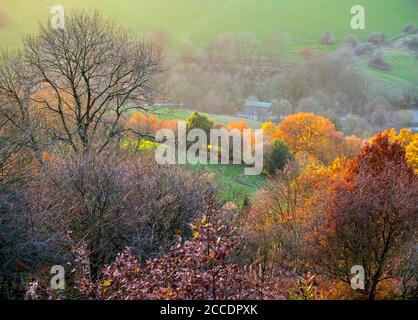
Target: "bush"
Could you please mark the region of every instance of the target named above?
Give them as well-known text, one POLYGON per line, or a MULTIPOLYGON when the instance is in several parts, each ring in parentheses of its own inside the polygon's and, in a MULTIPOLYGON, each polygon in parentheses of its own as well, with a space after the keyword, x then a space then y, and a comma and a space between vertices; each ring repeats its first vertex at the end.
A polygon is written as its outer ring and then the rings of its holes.
POLYGON ((293 159, 292 153, 289 148, 286 144, 279 140, 274 140, 271 145, 269 145, 265 151, 264 164, 264 171, 269 175, 274 176, 277 170, 283 169, 288 161, 293 159))
POLYGON ((401 288, 402 293, 402 297, 405 299, 418 300, 418 245, 412 242, 411 246, 405 250, 400 266, 401 288))
POLYGON ((406 44, 409 49, 416 51, 418 51, 418 35, 413 35, 415 36, 412 36, 408 39, 406 40, 406 44))
POLYGON ((389 64, 384 61, 384 59, 383 54, 381 50, 375 50, 375 51, 372 56, 369 60, 368 62, 368 66, 372 68, 384 71, 392 71, 393 69, 393 67, 389 64))
POLYGON ((50 266, 58 264, 63 264, 71 257, 65 252, 61 237, 56 237, 57 232, 49 231, 44 225, 40 225, 37 216, 34 216, 25 193, 25 189, 24 185, 19 185, 16 189, 12 188, 6 189, 0 187, 0 289, 0 300, 9 299, 22 299, 25 289, 25 285, 24 280, 30 279, 32 275, 45 272, 45 266, 50 266))
POLYGON ((208 116, 201 114, 197 112, 193 112, 186 120, 186 130, 189 131, 193 129, 201 129, 207 133, 213 128, 213 121, 208 118, 208 116))
POLYGON ((414 24, 409 24, 406 26, 405 27, 403 31, 407 34, 413 34, 417 33, 418 29, 416 28, 414 24))
POLYGON ((139 163, 136 156, 122 152, 97 154, 78 155, 49 162, 43 174, 30 185, 29 196, 31 215, 39 218, 37 229, 52 230, 63 243, 68 245, 68 240, 64 233, 71 232, 71 241, 83 241, 91 254, 89 258, 92 278, 97 278, 102 267, 109 262, 126 246, 140 246, 142 258, 152 257, 163 253, 173 244, 177 232, 187 233, 187 224, 213 201, 213 190, 204 175, 200 175, 198 179, 192 174, 179 167, 150 164, 143 158, 139 163))
POLYGON ((353 48, 357 47, 358 42, 356 38, 353 36, 351 35, 347 37, 343 42, 343 44, 349 46, 353 48))
POLYGON ((319 51, 312 47, 306 47, 299 52, 299 55, 305 60, 311 60, 323 57, 324 56, 323 52, 319 51))
MULTIPOLYGON (((91 281, 88 266, 88 252, 84 249, 78 252, 78 274, 77 289, 83 294, 84 298, 104 300, 189 300, 202 299, 206 300, 267 299, 284 299, 284 293, 277 278, 270 275, 263 277, 251 269, 241 268, 229 261, 239 243, 240 239, 232 226, 223 224, 219 218, 211 214, 195 221, 190 225, 193 235, 191 240, 182 241, 180 237, 167 253, 159 258, 148 260, 142 265, 138 256, 131 248, 127 248, 117 256, 113 263, 103 268, 101 278, 96 281, 91 281)), ((43 295, 34 288, 32 292, 32 298, 51 298, 51 294, 43 295)))
POLYGON ((320 40, 320 43, 323 45, 331 45, 335 44, 335 39, 330 31, 326 31, 322 36, 320 40))
POLYGON ((368 38, 368 42, 373 43, 373 44, 378 46, 383 44, 385 42, 386 36, 384 33, 380 32, 374 32, 370 34, 368 38))
POLYGON ((373 51, 373 46, 371 43, 367 42, 368 43, 363 43, 358 45, 354 50, 355 54, 360 56, 364 55, 369 54, 373 51))

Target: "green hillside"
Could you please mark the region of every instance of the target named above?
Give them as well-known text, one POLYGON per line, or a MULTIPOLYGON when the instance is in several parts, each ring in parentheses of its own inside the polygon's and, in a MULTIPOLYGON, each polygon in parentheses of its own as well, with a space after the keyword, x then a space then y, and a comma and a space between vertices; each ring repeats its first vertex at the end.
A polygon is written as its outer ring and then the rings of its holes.
MULTIPOLYGON (((51 16, 49 7, 60 2, 66 9, 83 8, 97 8, 107 16, 141 36, 146 36, 159 28, 170 32, 172 40, 171 49, 176 51, 186 43, 191 43, 196 46, 202 45, 209 39, 225 32, 250 32, 261 38, 273 33, 281 33, 287 40, 287 58, 296 59, 298 51, 307 46, 311 46, 328 51, 336 48, 347 35, 353 34, 360 40, 365 40, 370 33, 376 31, 386 32, 390 37, 399 35, 407 23, 418 23, 418 0, 361 0, 354 2, 350 0, 118 0, 0 0, 0 19, 7 20, 0 24, 0 46, 11 48, 20 46, 23 35, 36 31, 39 21, 45 21, 51 16), (366 29, 358 31, 352 30, 350 24, 351 16, 350 9, 355 4, 364 5, 366 12, 366 29), (336 45, 324 47, 319 44, 319 37, 327 30, 332 32, 336 39, 336 45)), ((398 85, 410 83, 418 83, 417 68, 411 68, 411 65, 417 65, 415 56, 397 52, 386 52, 389 61, 395 67, 391 73, 370 71, 374 76, 398 85)))
POLYGON ((36 29, 38 21, 47 19, 49 15, 49 6, 59 3, 68 8, 96 8, 137 33, 146 34, 155 29, 162 28, 171 32, 174 40, 173 48, 178 48, 181 43, 188 42, 198 45, 203 43, 209 38, 226 31, 244 32, 248 31, 262 37, 274 32, 287 33, 294 49, 317 43, 320 36, 326 30, 331 30, 339 41, 351 32, 363 39, 369 32, 382 31, 392 35, 397 35, 408 22, 418 23, 418 2, 414 0, 361 0, 354 2, 350 0, 189 0, 62 0, 1 0, 0 7, 8 14, 10 23, 8 27, 0 29, 0 43, 4 46, 13 47, 18 46, 23 35, 36 29), (350 27, 350 8, 355 4, 364 5, 366 12, 366 31, 353 31, 350 27))

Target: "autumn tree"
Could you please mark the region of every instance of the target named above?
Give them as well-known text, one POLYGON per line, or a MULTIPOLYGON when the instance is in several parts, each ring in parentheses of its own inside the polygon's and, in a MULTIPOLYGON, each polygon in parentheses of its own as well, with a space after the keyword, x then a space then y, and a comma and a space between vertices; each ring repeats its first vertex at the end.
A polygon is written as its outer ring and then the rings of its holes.
POLYGON ((391 141, 396 142, 400 144, 405 148, 406 154, 406 159, 409 164, 413 167, 416 173, 418 173, 418 133, 414 133, 410 130, 406 129, 401 129, 398 134, 394 129, 391 129, 384 132, 389 136, 391 141))
POLYGON ((195 129, 200 129, 204 131, 208 134, 209 134, 210 129, 214 128, 213 127, 213 121, 209 119, 206 115, 198 113, 199 112, 193 112, 186 120, 186 130, 189 131, 195 129))
POLYGON ((146 135, 151 136, 155 135, 157 130, 158 130, 158 121, 156 116, 151 114, 145 114, 138 112, 137 111, 130 119, 126 127, 132 129, 135 133, 137 132, 141 134, 142 135, 146 135))
POLYGON ((322 149, 324 145, 328 145, 331 139, 336 138, 338 134, 335 129, 335 127, 330 121, 323 117, 314 115, 313 113, 297 113, 299 114, 291 115, 278 125, 277 137, 283 139, 293 150, 296 154, 298 153, 305 152, 309 154, 317 154, 322 149))
POLYGON ((405 149, 398 143, 391 141, 387 133, 380 133, 374 137, 362 148, 361 152, 349 165, 343 181, 336 183, 333 198, 330 202, 326 220, 318 236, 317 247, 312 256, 317 258, 316 265, 322 267, 323 271, 349 284, 350 280, 350 267, 361 264, 365 270, 365 291, 369 299, 375 299, 380 283, 387 279, 396 278, 401 254, 403 249, 416 241, 416 233, 418 206, 418 180, 413 171, 406 161, 405 149))
POLYGON ((8 13, 5 9, 1 8, 0 9, 0 29, 9 27, 10 23, 10 19, 8 13))
POLYGON ((406 155, 408 163, 414 168, 416 174, 418 174, 418 134, 415 134, 413 139, 410 144, 406 147, 406 155))
POLYGON ((313 164, 304 169, 291 161, 281 170, 277 170, 276 173, 256 195, 253 204, 246 216, 245 236, 253 257, 257 261, 266 269, 275 265, 280 265, 283 269, 294 270, 299 272, 308 271, 306 267, 308 263, 308 255, 306 248, 312 240, 312 233, 323 219, 324 213, 328 205, 328 200, 331 193, 330 189, 334 182, 340 180, 348 160, 344 158, 338 158, 328 167, 313 164))
POLYGON ((236 129, 240 131, 241 133, 246 129, 250 129, 249 125, 248 124, 245 120, 240 120, 236 122, 232 122, 228 123, 227 128, 227 130, 232 131, 230 130, 236 129))
POLYGON ((336 130, 335 126, 331 121, 324 117, 316 115, 312 113, 299 113, 289 116, 276 127, 271 124, 267 124, 263 127, 271 137, 280 139, 287 144, 298 158, 301 159, 308 157, 314 160, 318 160, 326 164, 330 163, 339 156, 344 155, 349 157, 354 155, 353 152, 357 151, 362 141, 354 137, 344 138, 343 134, 336 130))

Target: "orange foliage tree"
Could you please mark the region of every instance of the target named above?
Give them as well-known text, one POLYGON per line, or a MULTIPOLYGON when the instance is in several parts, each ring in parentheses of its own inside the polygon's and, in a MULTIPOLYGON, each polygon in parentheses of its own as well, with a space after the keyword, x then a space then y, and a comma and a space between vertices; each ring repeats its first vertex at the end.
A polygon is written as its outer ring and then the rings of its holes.
POLYGON ((145 114, 138 112, 133 115, 129 121, 128 126, 130 128, 141 134, 148 135, 155 135, 155 134, 158 129, 158 121, 155 115, 145 114))
POLYGON ((245 120, 240 120, 236 122, 232 122, 228 123, 227 128, 227 130, 232 131, 230 130, 236 129, 240 131, 241 132, 246 129, 250 129, 249 125, 248 124, 245 120))
POLYGON ((346 168, 348 160, 344 158, 338 158, 328 167, 313 164, 302 170, 295 162, 291 162, 282 170, 278 170, 276 176, 269 180, 265 186, 256 195, 254 203, 246 216, 247 222, 245 229, 249 245, 252 251, 257 253, 256 260, 264 266, 280 264, 283 268, 296 269, 300 271, 305 271, 305 264, 307 260, 305 249, 311 236, 311 232, 321 220, 326 209, 331 187, 334 182, 341 178, 346 168))
POLYGON ((263 129, 268 137, 272 139, 279 139, 286 143, 292 150, 298 159, 308 159, 312 161, 318 160, 326 164, 330 163, 339 156, 343 155, 351 158, 359 149, 361 144, 361 140, 354 136, 344 137, 342 133, 336 130, 335 126, 331 121, 324 117, 316 115, 312 113, 299 113, 287 117, 283 122, 276 126, 268 122, 263 125, 263 129))
POLYGON ((178 120, 158 120, 156 116, 151 114, 145 114, 138 112, 132 116, 127 125, 127 127, 142 135, 155 136, 158 130, 163 129, 170 129, 176 132, 178 124, 178 120))
MULTIPOLYGON (((238 120, 240 121, 232 122, 228 123, 227 128, 228 131, 231 131, 235 129, 239 131, 241 134, 245 131, 243 130, 251 129, 251 128, 245 120, 238 120)), ((253 134, 251 134, 251 135, 249 138, 251 145, 254 146, 255 142, 255 138, 253 134)))

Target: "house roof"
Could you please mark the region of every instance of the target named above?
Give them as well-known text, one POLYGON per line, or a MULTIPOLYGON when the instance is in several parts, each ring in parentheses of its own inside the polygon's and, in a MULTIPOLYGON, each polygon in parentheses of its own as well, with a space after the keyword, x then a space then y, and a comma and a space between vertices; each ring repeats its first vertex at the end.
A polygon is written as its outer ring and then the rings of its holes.
POLYGON ((273 103, 268 102, 252 101, 246 101, 245 106, 246 107, 251 107, 266 108, 270 108, 272 104, 273 103))

